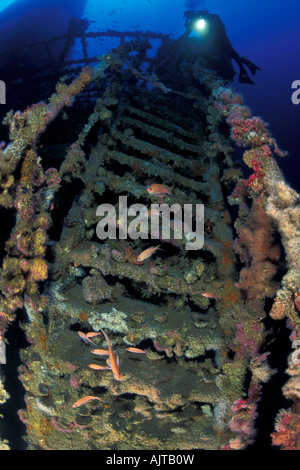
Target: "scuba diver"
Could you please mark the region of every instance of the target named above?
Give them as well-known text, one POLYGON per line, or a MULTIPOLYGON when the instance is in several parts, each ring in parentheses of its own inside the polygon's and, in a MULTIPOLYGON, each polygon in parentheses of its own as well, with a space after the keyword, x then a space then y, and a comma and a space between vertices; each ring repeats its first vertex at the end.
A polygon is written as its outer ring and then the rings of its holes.
POLYGON ((186 19, 185 24, 186 30, 182 36, 177 41, 178 44, 185 42, 192 33, 200 33, 201 38, 193 38, 195 43, 202 48, 214 49, 218 52, 232 59, 236 62, 240 69, 239 78, 239 82, 242 83, 254 84, 254 83, 249 76, 244 66, 246 66, 250 71, 252 75, 255 75, 256 71, 261 69, 249 60, 244 57, 240 57, 233 47, 226 33, 225 26, 218 15, 209 13, 207 9, 196 12, 194 11, 187 11, 183 14, 186 19))

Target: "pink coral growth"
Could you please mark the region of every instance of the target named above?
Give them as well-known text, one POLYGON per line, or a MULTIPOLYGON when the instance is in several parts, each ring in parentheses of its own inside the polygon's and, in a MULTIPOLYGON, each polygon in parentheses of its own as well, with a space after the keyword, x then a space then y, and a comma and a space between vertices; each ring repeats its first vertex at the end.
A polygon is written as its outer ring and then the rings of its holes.
POLYGON ((229 105, 236 104, 243 105, 243 100, 242 96, 236 93, 232 90, 227 88, 220 87, 217 92, 216 97, 218 101, 223 101, 227 104, 231 104, 229 105))
POLYGON ((263 327, 260 323, 253 323, 253 330, 250 335, 246 332, 243 324, 237 324, 236 337, 239 345, 239 349, 237 352, 238 355, 242 357, 246 357, 250 354, 252 358, 258 354, 259 343, 256 336, 260 334, 263 327))
POLYGON ((276 446, 281 446, 281 450, 300 450, 300 413, 294 413, 289 410, 282 410, 279 415, 276 423, 275 432, 271 434, 272 440, 272 444, 276 446))
POLYGON ((50 169, 46 170, 45 175, 46 181, 49 189, 52 189, 57 190, 59 187, 61 182, 61 178, 59 177, 58 172, 55 168, 48 168, 50 169))
POLYGON ((232 405, 231 409, 235 414, 230 422, 230 427, 232 431, 236 432, 242 436, 247 438, 254 436, 256 432, 253 425, 254 420, 256 416, 256 404, 247 402, 247 400, 240 398, 232 405))
POLYGON ((89 303, 96 304, 103 302, 103 301, 111 298, 112 294, 112 290, 101 275, 100 273, 96 273, 92 276, 88 276, 83 279, 82 284, 82 290, 85 301, 89 303))
POLYGON ((231 407, 231 411, 234 413, 229 423, 230 429, 236 434, 235 438, 231 439, 229 443, 221 448, 224 450, 240 450, 245 449, 248 445, 252 443, 256 433, 255 424, 255 420, 257 416, 257 403, 260 397, 260 390, 258 384, 253 384, 249 390, 248 399, 240 398, 235 401, 231 407))
POLYGON ((72 374, 70 378, 70 383, 71 385, 74 389, 78 389, 79 388, 79 384, 78 375, 76 374, 72 374))
POLYGON ((238 146, 242 146, 246 147, 249 146, 253 148, 260 147, 268 142, 270 135, 267 129, 267 124, 259 117, 254 117, 246 119, 239 118, 235 117, 233 120, 231 116, 227 121, 232 125, 231 138, 235 141, 238 146))
POLYGON ((250 175, 247 181, 242 181, 244 185, 249 187, 253 188, 253 186, 256 186, 259 181, 263 177, 264 173, 262 169, 262 162, 254 158, 252 161, 252 167, 254 171, 254 173, 250 175))
POLYGON ((280 156, 286 156, 287 153, 282 151, 278 146, 276 141, 272 137, 268 129, 268 125, 260 117, 256 116, 251 117, 251 113, 248 107, 244 106, 242 97, 238 94, 235 94, 232 90, 220 87, 215 96, 216 98, 215 107, 220 114, 227 116, 226 121, 231 128, 231 138, 238 146, 254 148, 258 148, 259 147, 265 150, 268 146, 273 147, 276 154, 280 156))

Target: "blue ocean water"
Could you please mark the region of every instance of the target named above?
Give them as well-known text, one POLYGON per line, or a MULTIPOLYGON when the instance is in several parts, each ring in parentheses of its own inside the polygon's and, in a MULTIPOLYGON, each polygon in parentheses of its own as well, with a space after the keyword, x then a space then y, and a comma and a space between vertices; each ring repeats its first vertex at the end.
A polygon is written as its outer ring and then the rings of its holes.
MULTIPOLYGON (((298 20, 300 12, 300 3, 296 0, 289 0, 285 3, 268 0, 232 0, 228 2, 221 0, 72 0, 1 0, 0 12, 14 5, 21 14, 24 8, 30 10, 30 17, 41 16, 40 10, 47 9, 47 27, 52 24, 55 28, 58 24, 57 8, 63 6, 91 21, 90 30, 151 31, 169 34, 175 39, 184 32, 184 11, 208 8, 210 13, 218 14, 224 22, 229 39, 239 55, 248 57, 263 70, 255 75, 255 85, 241 84, 236 79, 232 84, 237 91, 242 93, 246 103, 251 109, 254 115, 259 115, 270 124, 271 131, 281 148, 288 151, 289 158, 279 162, 287 180, 298 191, 300 186, 298 175, 300 167, 299 158, 300 137, 299 132, 300 106, 292 103, 292 83, 300 78, 300 38, 298 20)), ((41 24, 41 28, 33 27, 31 18, 29 28, 23 20, 23 26, 36 38, 45 34, 45 24, 41 24)))

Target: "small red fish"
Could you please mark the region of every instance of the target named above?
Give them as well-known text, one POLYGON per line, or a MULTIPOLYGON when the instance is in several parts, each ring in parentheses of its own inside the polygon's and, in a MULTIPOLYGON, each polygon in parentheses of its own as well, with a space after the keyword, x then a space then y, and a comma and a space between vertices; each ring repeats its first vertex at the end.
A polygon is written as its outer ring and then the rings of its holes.
POLYGON ((102 329, 101 331, 108 345, 109 355, 109 359, 107 359, 107 363, 110 369, 112 370, 114 378, 117 380, 121 380, 121 376, 119 370, 119 358, 115 355, 108 337, 105 332, 102 329))
POLYGON ((72 406, 72 408, 77 408, 77 407, 82 405, 88 402, 89 401, 94 400, 98 400, 102 402, 103 402, 99 397, 93 396, 86 396, 76 401, 72 406))
POLYGON ((140 253, 140 255, 138 256, 136 261, 139 263, 144 261, 150 257, 153 253, 159 249, 159 244, 158 246, 152 247, 149 248, 140 253))
POLYGON ((87 333, 86 334, 86 335, 88 338, 98 336, 102 333, 100 332, 89 332, 87 333))
POLYGON ((202 294, 201 295, 209 299, 212 299, 217 300, 220 298, 215 294, 211 292, 205 291, 200 293, 202 294))
POLYGON ((142 354, 146 354, 147 352, 147 351, 137 348, 133 347, 130 347, 126 348, 126 350, 133 353, 142 354))
POLYGON ((95 370, 110 370, 110 367, 106 366, 102 366, 97 364, 89 364, 88 367, 95 370))
POLYGON ((77 332, 81 339, 86 343, 88 342, 94 345, 95 346, 97 346, 94 342, 89 339, 92 337, 97 336, 101 334, 99 331, 99 333, 93 332, 86 333, 79 331, 77 332))
POLYGON ((168 186, 164 184, 153 184, 147 188, 147 192, 151 195, 157 196, 168 195, 173 196, 172 189, 173 189, 173 185, 171 188, 168 186))
POLYGON ((108 350, 100 349, 95 349, 91 350, 91 353, 98 355, 109 355, 109 351, 108 350))

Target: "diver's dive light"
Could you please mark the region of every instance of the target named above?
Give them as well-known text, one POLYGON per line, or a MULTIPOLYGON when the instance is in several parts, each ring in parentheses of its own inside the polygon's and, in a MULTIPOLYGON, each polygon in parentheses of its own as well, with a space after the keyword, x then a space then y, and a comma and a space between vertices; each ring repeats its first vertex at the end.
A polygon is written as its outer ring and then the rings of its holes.
POLYGON ((198 20, 197 20, 195 24, 194 29, 198 31, 203 31, 206 27, 206 21, 202 18, 198 20))

